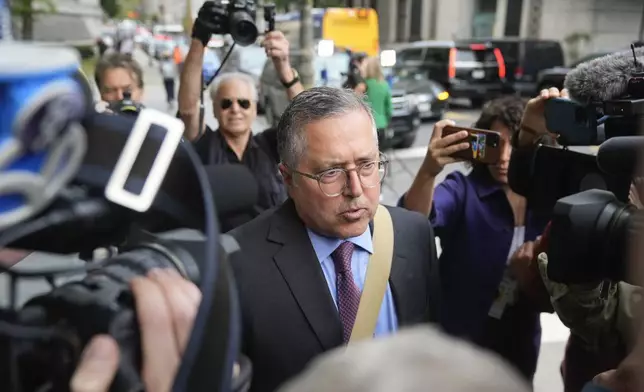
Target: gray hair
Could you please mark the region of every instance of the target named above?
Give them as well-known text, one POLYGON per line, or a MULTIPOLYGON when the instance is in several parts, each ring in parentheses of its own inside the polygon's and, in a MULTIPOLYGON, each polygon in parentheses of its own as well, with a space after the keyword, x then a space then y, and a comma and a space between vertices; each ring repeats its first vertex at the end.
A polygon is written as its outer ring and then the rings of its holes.
POLYGON ((374 136, 377 144, 377 131, 371 107, 362 97, 350 90, 327 87, 314 87, 299 94, 293 99, 282 114, 277 127, 277 144, 280 158, 285 165, 295 167, 306 150, 306 136, 304 132, 305 125, 321 120, 347 114, 354 111, 363 111, 368 114, 372 124, 374 136))
POLYGON ((210 96, 212 100, 215 100, 221 86, 226 83, 234 80, 244 82, 250 87, 253 101, 258 101, 258 92, 256 87, 255 80, 249 75, 244 73, 238 72, 232 72, 230 73, 225 73, 217 78, 211 86, 210 89, 210 96))
POLYGON ((326 391, 343 392, 412 392, 430 390, 457 392, 528 392, 529 388, 524 380, 495 354, 489 353, 468 343, 449 336, 430 326, 421 326, 405 330, 391 337, 362 342, 348 348, 340 347, 314 360, 302 374, 282 387, 278 392, 322 392, 326 391))

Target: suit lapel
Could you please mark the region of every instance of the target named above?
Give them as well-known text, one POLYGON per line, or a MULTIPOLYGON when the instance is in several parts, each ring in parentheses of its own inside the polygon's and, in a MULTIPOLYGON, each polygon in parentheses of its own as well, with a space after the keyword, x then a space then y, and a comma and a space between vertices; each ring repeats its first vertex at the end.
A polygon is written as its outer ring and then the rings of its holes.
POLYGON ((282 245, 281 249, 274 255, 274 261, 323 348, 327 350, 342 344, 342 330, 340 320, 321 267, 304 226, 297 214, 294 204, 289 198, 280 208, 273 217, 268 235, 268 240, 282 245))

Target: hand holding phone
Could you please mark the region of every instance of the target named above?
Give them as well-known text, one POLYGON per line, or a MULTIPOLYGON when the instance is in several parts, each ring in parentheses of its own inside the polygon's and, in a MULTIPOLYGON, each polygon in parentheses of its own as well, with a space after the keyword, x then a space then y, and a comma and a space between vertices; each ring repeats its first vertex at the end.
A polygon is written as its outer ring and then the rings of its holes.
POLYGON ((442 120, 435 124, 426 156, 423 165, 423 169, 428 171, 430 175, 434 177, 440 173, 445 165, 463 160, 453 157, 453 154, 469 149, 469 145, 465 140, 468 135, 465 131, 448 135, 444 135, 444 129, 448 127, 452 127, 456 124, 450 120, 442 120))
POLYGON ((469 149, 460 149, 452 154, 451 157, 472 162, 479 162, 485 164, 496 164, 500 160, 501 152, 501 136, 499 132, 479 129, 454 126, 446 126, 443 130, 443 137, 451 136, 456 134, 461 135, 460 141, 467 141, 469 145, 469 149))

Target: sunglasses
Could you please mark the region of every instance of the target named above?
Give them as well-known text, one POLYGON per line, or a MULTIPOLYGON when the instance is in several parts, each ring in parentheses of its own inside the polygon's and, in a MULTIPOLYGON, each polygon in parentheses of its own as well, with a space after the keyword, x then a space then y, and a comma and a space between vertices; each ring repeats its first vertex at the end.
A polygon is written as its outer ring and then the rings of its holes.
MULTIPOLYGON (((251 104, 250 100, 246 99, 239 99, 239 98, 235 100, 241 108, 247 110, 245 109, 249 109, 251 104)), ((220 107, 224 110, 226 110, 232 107, 234 101, 230 99, 222 99, 220 105, 220 107)))

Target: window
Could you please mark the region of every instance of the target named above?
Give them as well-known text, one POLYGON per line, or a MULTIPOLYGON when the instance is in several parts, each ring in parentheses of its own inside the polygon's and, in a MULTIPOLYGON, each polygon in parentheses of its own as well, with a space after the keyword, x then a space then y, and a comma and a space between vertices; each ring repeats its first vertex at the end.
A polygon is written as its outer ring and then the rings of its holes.
POLYGON ((457 62, 479 62, 483 63, 496 62, 496 58, 492 50, 474 50, 460 49, 457 50, 456 59, 457 62))
POLYGON ((405 49, 399 52, 397 56, 398 57, 398 61, 405 63, 405 62, 416 61, 422 61, 423 57, 423 49, 421 48, 412 48, 410 49, 405 49))
POLYGON ((433 64, 447 64, 449 60, 449 48, 428 48, 426 51, 426 59, 428 63, 433 64))

